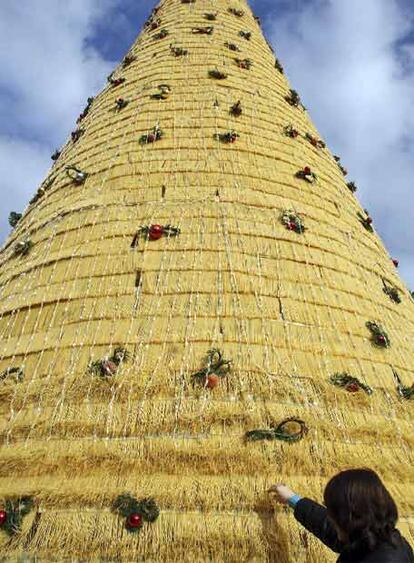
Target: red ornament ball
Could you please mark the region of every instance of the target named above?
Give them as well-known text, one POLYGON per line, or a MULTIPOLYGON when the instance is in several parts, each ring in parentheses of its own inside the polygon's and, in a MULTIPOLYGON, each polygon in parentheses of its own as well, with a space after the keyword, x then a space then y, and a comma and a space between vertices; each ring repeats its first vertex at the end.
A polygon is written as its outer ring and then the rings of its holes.
POLYGON ((359 385, 358 384, 354 382, 355 383, 350 383, 345 387, 347 391, 354 393, 359 391, 360 389, 359 385))
POLYGON ((127 521, 127 526, 130 528, 140 528, 143 524, 143 519, 141 515, 137 513, 133 513, 128 516, 127 521))
POLYGON ((371 217, 367 217, 366 219, 366 223, 370 225, 372 224, 373 220, 371 217))
POLYGON ((288 225, 288 229, 291 230, 296 230, 296 226, 294 222, 290 222, 288 225))
POLYGON ((156 135, 153 133, 149 133, 147 136, 147 142, 151 143, 155 142, 156 138, 156 135))
POLYGON ((397 259, 393 259, 392 261, 395 267, 398 267, 399 265, 399 261, 397 259))
POLYGON ((215 374, 211 374, 207 377, 206 382, 206 387, 209 389, 214 389, 219 383, 219 377, 215 374))
POLYGON ((163 236, 164 232, 164 228, 162 225, 154 224, 156 225, 151 225, 149 231, 149 236, 150 240, 157 240, 161 238, 163 236))
POLYGON ((377 342, 380 344, 385 344, 386 342, 386 340, 384 336, 382 335, 378 335, 377 338, 377 342))
POLYGON ((3 510, 0 510, 0 526, 4 525, 7 519, 7 512, 3 510))
POLYGON ((303 169, 304 174, 307 175, 311 174, 311 168, 307 166, 303 169))

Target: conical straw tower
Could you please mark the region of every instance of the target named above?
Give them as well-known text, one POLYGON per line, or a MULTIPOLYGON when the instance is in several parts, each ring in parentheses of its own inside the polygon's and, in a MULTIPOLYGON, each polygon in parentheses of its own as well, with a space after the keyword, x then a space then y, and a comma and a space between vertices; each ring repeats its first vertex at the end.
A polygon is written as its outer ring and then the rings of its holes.
POLYGON ((400 528, 412 540, 414 527, 414 472, 412 403, 414 303, 366 213, 358 203, 343 168, 324 145, 244 0, 165 0, 156 8, 127 56, 115 70, 103 92, 89 102, 62 151, 21 218, 13 216, 14 229, 1 253, 0 386, 2 418, 0 543, 2 555, 11 562, 24 553, 41 561, 228 561, 321 562, 335 559, 294 523, 292 514, 272 504, 265 491, 273 483, 286 481, 301 494, 319 498, 328 476, 351 466, 368 465, 380 473, 400 506, 400 528))

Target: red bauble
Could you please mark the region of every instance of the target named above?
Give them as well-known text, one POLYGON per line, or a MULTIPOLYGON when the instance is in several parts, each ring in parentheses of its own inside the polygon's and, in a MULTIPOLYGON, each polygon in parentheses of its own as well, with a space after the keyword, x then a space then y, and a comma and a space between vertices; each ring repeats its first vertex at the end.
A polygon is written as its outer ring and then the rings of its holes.
POLYGON ((288 229, 291 230, 296 230, 296 226, 294 222, 290 222, 288 225, 288 229))
POLYGON ((0 526, 4 525, 7 519, 7 512, 3 510, 0 510, 0 526))
POLYGON ((345 386, 346 390, 353 393, 358 392, 360 389, 359 385, 356 383, 350 383, 345 386))
POLYGON ((318 145, 318 140, 314 138, 311 139, 311 144, 315 147, 319 146, 318 145))
POLYGON ((380 344, 385 344, 386 342, 386 340, 384 336, 382 335, 378 335, 377 338, 377 342, 380 344))
POLYGON ((310 166, 309 168, 308 166, 304 168, 303 171, 305 175, 310 175, 311 173, 311 171, 310 166))
POLYGON ((164 232, 164 228, 162 225, 154 224, 156 225, 151 225, 149 229, 149 239, 152 240, 157 240, 161 238, 163 236, 164 232))
POLYGON ((140 528, 143 524, 143 520, 141 515, 137 513, 133 513, 128 516, 127 521, 127 526, 130 528, 140 528))
POLYGON ((219 381, 219 377, 215 374, 211 374, 207 377, 206 382, 206 387, 209 389, 213 389, 218 385, 219 381))
POLYGON ((399 265, 399 261, 397 259, 393 259, 392 261, 395 267, 398 267, 399 265))
POLYGON ((151 134, 148 134, 147 138, 147 142, 151 143, 156 141, 156 135, 153 133, 149 133, 151 134))
POLYGON ((373 219, 371 217, 367 217, 366 219, 366 223, 370 225, 371 223, 372 225, 373 219))

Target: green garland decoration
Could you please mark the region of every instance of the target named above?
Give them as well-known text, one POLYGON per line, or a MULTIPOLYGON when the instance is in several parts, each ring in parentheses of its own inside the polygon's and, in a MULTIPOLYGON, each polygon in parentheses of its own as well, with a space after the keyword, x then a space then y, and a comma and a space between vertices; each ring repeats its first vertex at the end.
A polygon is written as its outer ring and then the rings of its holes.
POLYGON ((82 135, 84 134, 85 130, 84 128, 78 127, 76 130, 72 131, 71 136, 72 142, 75 143, 79 140, 82 135))
POLYGON ((357 214, 360 222, 366 230, 372 233, 374 230, 372 224, 373 221, 371 217, 366 209, 364 209, 365 214, 366 213, 365 217, 362 213, 358 212, 357 214))
POLYGON ((289 93, 286 97, 285 95, 285 99, 291 106, 295 107, 299 107, 301 103, 301 100, 299 95, 297 91, 292 89, 291 88, 289 93))
POLYGON ((299 234, 303 234, 305 230, 305 227, 302 219, 295 211, 291 210, 285 210, 281 216, 281 222, 285 225, 288 230, 291 230, 299 234))
POLYGON ((385 294, 389 296, 390 299, 394 302, 398 304, 401 303, 401 299, 399 291, 395 286, 391 286, 386 283, 384 279, 383 280, 383 290, 385 294))
POLYGON ((373 321, 367 321, 366 324, 367 328, 371 331, 372 337, 371 339, 374 345, 381 348, 386 348, 390 347, 390 340, 385 330, 377 323, 373 321))
POLYGON ((309 133, 307 133, 306 132, 305 137, 315 148, 319 148, 322 149, 326 148, 326 144, 322 140, 315 137, 309 133))
POLYGON ((248 431, 245 435, 245 439, 248 441, 271 440, 279 440, 292 443, 300 441, 308 433, 308 429, 304 421, 296 418, 287 418, 280 423, 277 427, 269 429, 259 429, 248 431), (286 426, 290 423, 296 423, 299 427, 298 431, 293 433, 286 430, 286 426))
POLYGON ((155 40, 161 40, 163 39, 169 35, 169 32, 166 28, 162 28, 159 32, 154 35, 153 38, 155 40))
POLYGON ((303 179, 312 184, 316 183, 318 178, 317 179, 317 175, 313 172, 309 166, 307 166, 300 170, 296 173, 296 177, 302 179, 303 179))
POLYGON ((179 227, 175 227, 171 225, 164 225, 155 224, 151 225, 141 226, 136 233, 131 244, 131 248, 135 248, 138 244, 139 239, 142 235, 148 240, 157 240, 164 236, 171 237, 177 236, 181 233, 181 229, 179 227))
POLYGON ((128 351, 122 347, 117 347, 113 352, 112 356, 108 357, 95 361, 90 362, 88 366, 88 371, 90 374, 99 376, 103 378, 111 377, 115 375, 119 367, 123 362, 127 362, 130 356, 128 351))
POLYGON ((158 519, 160 512, 159 508, 154 499, 150 497, 138 500, 129 493, 125 493, 118 496, 113 503, 112 510, 126 519, 125 526, 128 531, 132 533, 136 533, 140 531, 145 522, 152 523, 158 519))
POLYGON ((224 45, 230 50, 234 52, 241 52, 241 50, 237 45, 233 43, 225 42, 224 45))
POLYGON ((185 56, 188 54, 188 50, 181 47, 170 45, 170 50, 173 55, 178 58, 179 57, 185 56))
POLYGON ((227 376, 231 368, 232 360, 225 360, 221 351, 216 348, 208 350, 205 360, 205 367, 191 375, 193 382, 200 385, 207 386, 208 382, 208 377, 213 374, 221 378, 223 378, 227 376))
POLYGON ((342 163, 341 165, 341 160, 339 156, 334 155, 333 157, 337 164, 343 175, 346 176, 348 173, 347 169, 343 167, 342 163))
POLYGON ((160 129, 158 125, 156 125, 151 132, 148 133, 141 136, 139 140, 140 144, 143 145, 153 143, 161 139, 164 135, 163 131, 160 129))
POLYGON ((243 109, 242 111, 241 101, 240 100, 238 101, 230 107, 230 114, 234 116, 235 117, 240 117, 242 114, 243 109))
POLYGON ((6 500, 4 512, 5 512, 5 517, 4 521, 1 525, 1 527, 9 536, 13 536, 21 531, 23 519, 34 507, 34 503, 32 497, 24 496, 16 499, 10 499, 6 500))
POLYGON ((214 135, 214 138, 224 143, 229 144, 235 143, 236 141, 240 136, 236 131, 232 130, 231 131, 224 133, 218 133, 214 135))
POLYGON ((275 62, 275 68, 282 74, 284 74, 284 69, 282 65, 278 59, 276 57, 275 62))
POLYGON ((355 183, 355 182, 351 181, 353 182, 348 182, 347 185, 348 189, 353 193, 355 193, 357 191, 357 187, 355 183))
POLYGON ((357 392, 361 389, 365 391, 369 395, 373 394, 373 389, 367 385, 361 382, 358 378, 354 377, 344 371, 343 373, 336 373, 330 377, 330 382, 334 385, 340 387, 345 388, 345 390, 352 393, 357 392))
POLYGON ((228 75, 216 69, 212 69, 214 70, 209 70, 208 74, 210 78, 213 78, 219 80, 223 80, 227 78, 228 76, 228 75))
POLYGON ((253 64, 253 62, 249 59, 242 59, 236 58, 235 61, 237 65, 240 69, 249 70, 250 70, 253 64))
POLYGON ((16 226, 21 219, 23 214, 12 211, 13 212, 10 212, 8 220, 9 221, 9 225, 13 228, 16 227, 16 226))
POLYGON ((241 30, 240 32, 239 30, 239 36, 246 40, 250 41, 252 34, 251 32, 241 30))
POLYGON ((26 239, 25 241, 21 241, 17 243, 14 247, 14 256, 27 256, 31 250, 34 245, 34 243, 30 240, 32 239, 26 239))
POLYGON ((136 59, 137 58, 133 55, 126 55, 123 60, 121 64, 122 67, 125 68, 132 64, 136 59))
POLYGON ((228 12, 233 15, 240 18, 244 16, 244 11, 242 10, 237 9, 230 7, 229 9, 228 7, 228 12))
POLYGON ((397 371, 393 368, 392 367, 393 374, 395 378, 397 385, 397 392, 400 397, 405 400, 409 400, 414 398, 414 384, 411 386, 404 386, 399 375, 397 371))
POLYGON ((24 372, 23 368, 19 367, 9 367, 0 374, 0 381, 6 380, 12 376, 14 377, 16 382, 20 382, 23 380, 24 376, 24 372))
POLYGON ((299 135, 299 131, 289 124, 284 129, 285 135, 291 138, 297 138, 299 135))

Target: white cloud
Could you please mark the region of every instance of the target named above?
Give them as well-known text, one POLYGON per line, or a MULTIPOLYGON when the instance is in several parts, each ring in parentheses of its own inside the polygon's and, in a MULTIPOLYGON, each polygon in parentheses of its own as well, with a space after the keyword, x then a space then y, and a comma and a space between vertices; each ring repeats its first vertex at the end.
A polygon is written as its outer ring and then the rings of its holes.
POLYGON ((3 133, 0 139, 0 174, 2 178, 2 195, 7 204, 3 209, 0 225, 0 238, 4 238, 9 231, 7 224, 8 211, 13 209, 19 211, 24 208, 45 175, 51 163, 50 156, 54 149, 59 147, 76 127, 75 122, 88 97, 100 89, 114 64, 103 60, 95 50, 86 46, 86 40, 93 32, 93 27, 108 11, 114 4, 115 0, 39 0, 35 2, 17 2, 13 0, 2 0, 0 7, 0 89, 0 103, 3 107, 1 124, 3 133))
POLYGON ((350 179, 355 179, 359 188, 357 196, 374 217, 377 228, 391 254, 400 259, 400 272, 410 286, 414 288, 414 232, 411 227, 414 222, 413 166, 414 158, 414 110, 413 45, 404 45, 400 50, 396 47, 413 27, 402 4, 395 0, 318 0, 296 4, 296 8, 280 17, 276 13, 267 23, 271 30, 271 39, 293 85, 300 93, 311 117, 333 152, 341 155, 343 164, 348 168, 350 179))

